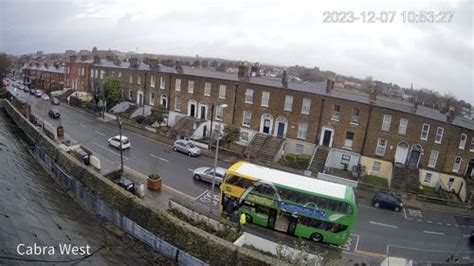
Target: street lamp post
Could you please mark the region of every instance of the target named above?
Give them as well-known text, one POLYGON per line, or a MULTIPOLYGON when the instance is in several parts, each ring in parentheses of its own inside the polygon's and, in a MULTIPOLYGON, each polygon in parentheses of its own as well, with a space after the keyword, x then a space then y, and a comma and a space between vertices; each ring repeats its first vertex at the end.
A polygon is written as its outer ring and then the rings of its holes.
POLYGON ((123 157, 122 140, 122 123, 121 119, 117 114, 117 121, 119 128, 119 137, 120 147, 119 145, 120 152, 121 168, 121 173, 123 173, 123 167, 124 169, 123 162, 123 157))
MULTIPOLYGON (((214 196, 214 192, 216 176, 217 164, 219 147, 220 137, 221 126, 221 122, 219 122, 219 125, 216 140, 217 140, 215 156, 214 165, 213 176, 211 192, 211 198, 210 213, 212 213, 213 208, 214 196)), ((227 104, 222 104, 218 106, 222 110, 228 106, 227 104)), ((211 135, 212 137, 212 130, 214 129, 210 128, 211 135)), ((211 114, 214 115, 214 114, 215 113, 211 114)))

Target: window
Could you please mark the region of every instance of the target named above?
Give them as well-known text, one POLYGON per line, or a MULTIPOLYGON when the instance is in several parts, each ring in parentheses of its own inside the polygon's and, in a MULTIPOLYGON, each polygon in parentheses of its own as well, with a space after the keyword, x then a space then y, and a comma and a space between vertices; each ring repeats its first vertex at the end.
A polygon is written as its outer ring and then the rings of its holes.
POLYGON ((435 143, 440 144, 441 144, 444 132, 444 128, 440 127, 438 127, 437 130, 435 138, 435 143))
POLYGON ((340 112, 341 108, 340 105, 338 105, 334 104, 333 106, 331 119, 335 120, 339 120, 340 118, 340 112))
POLYGON ((219 88, 219 98, 224 99, 226 98, 226 85, 222 84, 221 84, 219 88))
POLYGON ((181 79, 176 79, 175 82, 175 91, 180 91, 181 89, 181 79))
POLYGON ((431 183, 432 173, 427 172, 425 176, 423 181, 426 185, 426 183, 431 183))
POLYGON ((175 99, 175 109, 176 111, 180 111, 180 101, 178 96, 176 96, 175 99))
POLYGON ((308 128, 308 124, 306 123, 299 123, 298 130, 297 138, 304 139, 306 139, 307 130, 308 128))
POLYGON ((428 138, 428 137, 430 126, 429 124, 424 124, 423 123, 422 128, 420 139, 423 140, 427 140, 428 138))
POLYGON ((341 164, 344 165, 348 166, 350 162, 351 156, 352 155, 346 154, 342 154, 341 160, 341 164))
POLYGON ((150 92, 150 96, 149 103, 150 105, 154 105, 155 98, 155 94, 152 92, 150 92))
POLYGON ((245 95, 245 103, 252 104, 253 102, 253 91, 254 93, 253 89, 247 89, 245 95))
POLYGON ((160 77, 160 89, 165 89, 165 81, 164 77, 160 77))
POLYGON ((354 133, 352 132, 346 132, 346 135, 344 144, 344 148, 348 148, 352 149, 353 141, 354 137, 354 133))
POLYGON ((298 154, 302 154, 304 151, 304 145, 300 144, 296 144, 295 149, 295 153, 298 154))
POLYGON ((266 91, 263 91, 262 94, 261 106, 268 107, 270 95, 270 92, 266 91))
POLYGON ((243 131, 241 131, 240 136, 240 140, 243 141, 247 141, 245 142, 249 141, 249 132, 243 131))
POLYGON ((205 82, 204 95, 206 96, 210 96, 211 94, 211 83, 209 82, 205 82))
POLYGON ((133 82, 133 76, 131 73, 129 76, 129 83, 132 84, 133 82))
POLYGON ((293 100, 293 96, 289 95, 286 95, 285 97, 284 110, 287 111, 292 111, 293 100))
POLYGON ((156 79, 155 76, 151 76, 150 79, 150 87, 153 88, 155 87, 155 83, 156 79))
POLYGON ((408 119, 404 118, 401 118, 400 121, 398 132, 398 134, 402 135, 406 135, 408 122, 408 119))
POLYGON ((140 85, 141 85, 141 76, 139 75, 137 75, 137 84, 140 85))
MULTIPOLYGON (((90 71, 90 76, 93 77, 94 75, 94 71, 92 68, 90 71)), ((69 68, 70 67, 66 68, 69 69, 69 68)), ((68 74, 69 74, 69 73, 68 72, 68 74)))
POLYGON ((129 99, 131 100, 133 97, 133 92, 130 88, 129 93, 129 99))
POLYGON ((377 161, 374 161, 372 167, 371 171, 373 175, 374 174, 379 174, 381 169, 381 162, 377 161))
POLYGON ((378 139, 376 150, 375 154, 380 156, 384 156, 387 145, 387 141, 384 139, 378 139))
POLYGON ((470 148, 470 152, 474 152, 474 137, 472 137, 471 140, 470 148))
POLYGON ((81 75, 84 76, 85 76, 85 69, 83 66, 81 69, 81 75))
POLYGON ((250 127, 251 125, 252 112, 248 111, 244 111, 243 114, 243 121, 242 125, 246 127, 250 127))
POLYGON ((390 129, 391 120, 392 116, 390 115, 384 115, 383 120, 382 126, 381 130, 383 131, 387 131, 387 133, 390 129))
POLYGON ((352 113, 351 122, 352 124, 359 125, 360 121, 360 110, 356 108, 353 108, 352 113))
POLYGON ((119 70, 118 74, 118 78, 121 78, 122 76, 122 74, 119 70))
POLYGON ((307 98, 303 98, 302 106, 301 111, 302 114, 308 114, 310 113, 311 103, 311 99, 307 98))
POLYGON ((428 163, 428 167, 433 168, 435 168, 437 161, 439 153, 438 151, 434 150, 432 150, 430 154, 429 160, 428 163))
POLYGON ((461 134, 461 137, 459 145, 459 149, 460 149, 464 150, 467 139, 467 134, 461 134))
POLYGON ((189 80, 188 83, 188 93, 193 94, 194 90, 194 82, 193 80, 189 80))
POLYGON ((103 79, 105 74, 105 72, 106 71, 102 70, 100 72, 100 79, 103 79))
POLYGON ((462 159, 460 156, 456 156, 458 157, 455 157, 453 166, 452 171, 452 172, 457 173, 459 172, 457 171, 459 171, 462 159))
POLYGON ((217 106, 216 107, 216 115, 215 119, 221 121, 222 121, 224 114, 224 108, 219 105, 217 106))

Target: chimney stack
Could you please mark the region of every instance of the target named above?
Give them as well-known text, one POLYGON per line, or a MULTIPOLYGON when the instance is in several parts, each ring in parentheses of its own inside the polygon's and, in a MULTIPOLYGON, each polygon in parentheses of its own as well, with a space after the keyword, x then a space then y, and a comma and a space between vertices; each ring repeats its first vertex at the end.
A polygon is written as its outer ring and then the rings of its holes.
POLYGON ((331 93, 334 87, 334 80, 330 79, 328 79, 326 85, 326 93, 329 94, 331 93))
POLYGON ((180 60, 176 60, 175 71, 176 69, 177 73, 183 73, 183 68, 181 64, 180 60))
POLYGON ((116 56, 113 60, 114 65, 119 66, 121 65, 121 60, 117 57, 116 56))
POLYGON ((240 62, 238 70, 238 77, 239 79, 243 79, 248 78, 248 66, 246 62, 240 62))
POLYGON ((448 110, 447 119, 448 122, 452 122, 454 120, 455 116, 455 108, 456 107, 450 106, 448 110))
POLYGON ((139 66, 139 62, 138 58, 134 57, 132 57, 129 59, 130 67, 131 68, 137 68, 139 66))
POLYGON ((96 56, 93 57, 93 63, 95 64, 99 64, 101 59, 100 58, 100 57, 96 55, 96 56))
POLYGON ((77 60, 77 56, 76 55, 72 55, 69 57, 69 61, 71 62, 75 62, 77 60))
POLYGON ((260 64, 257 62, 251 66, 251 70, 250 71, 251 77, 260 77, 260 64))
POLYGON ((371 84, 369 87, 369 99, 370 103, 375 103, 376 101, 378 92, 377 89, 374 84, 371 84))
POLYGON ((285 69, 287 68, 283 69, 282 76, 282 84, 284 88, 287 88, 288 84, 288 80, 287 69, 285 69))

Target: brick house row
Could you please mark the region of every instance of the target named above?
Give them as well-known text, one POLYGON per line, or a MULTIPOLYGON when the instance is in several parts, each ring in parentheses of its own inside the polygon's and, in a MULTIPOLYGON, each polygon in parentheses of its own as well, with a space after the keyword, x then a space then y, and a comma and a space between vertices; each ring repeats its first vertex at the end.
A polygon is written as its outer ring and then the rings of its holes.
POLYGON ((316 83, 289 81, 284 72, 281 79, 270 79, 259 77, 257 66, 241 65, 237 74, 225 73, 185 66, 166 66, 150 59, 143 62, 133 58, 126 62, 111 58, 107 60, 96 57, 91 61, 83 61, 90 66, 83 80, 90 77, 88 90, 98 92, 106 77, 113 76, 121 79, 123 86, 123 98, 140 106, 150 106, 163 105, 169 112, 168 125, 173 127, 181 117, 192 117, 196 121, 192 136, 197 139, 210 135, 211 117, 225 125, 232 124, 241 127, 241 138, 237 143, 246 147, 260 135, 270 135, 283 140, 277 150, 275 158, 288 153, 309 155, 314 160, 318 150, 324 148, 329 150, 324 159, 325 168, 350 170, 359 165, 366 174, 382 177, 392 184, 400 165, 416 169, 417 183, 456 192, 464 201, 469 195, 466 182, 472 180, 474 163, 474 122, 448 113, 402 101, 380 97, 374 89, 368 94, 336 90, 332 81, 316 83), (214 115, 211 110, 214 104, 216 108, 214 115), (228 106, 224 109, 220 108, 221 103, 228 106))
POLYGON ((64 66, 58 63, 52 63, 54 64, 46 63, 32 63, 23 67, 22 71, 25 84, 32 86, 36 89, 40 89, 47 92, 58 90, 62 90, 64 87, 64 82, 65 78, 64 71, 64 66))

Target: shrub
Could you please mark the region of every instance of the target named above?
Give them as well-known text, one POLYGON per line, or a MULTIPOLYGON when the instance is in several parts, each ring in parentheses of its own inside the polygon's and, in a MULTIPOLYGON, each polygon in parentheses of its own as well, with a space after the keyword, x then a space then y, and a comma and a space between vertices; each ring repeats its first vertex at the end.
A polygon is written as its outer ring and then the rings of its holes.
POLYGON ((135 122, 142 124, 145 120, 146 118, 144 116, 138 115, 140 116, 136 116, 134 119, 135 122))
POLYGON ((152 174, 148 175, 149 178, 153 180, 157 180, 161 178, 161 176, 157 174, 152 174))
POLYGON ((8 94, 7 90, 3 88, 0 88, 0 99, 6 99, 8 94))
POLYGON ((305 170, 309 164, 310 158, 310 156, 303 154, 298 154, 300 155, 290 153, 285 156, 281 162, 284 165, 294 168, 294 169, 305 170))

